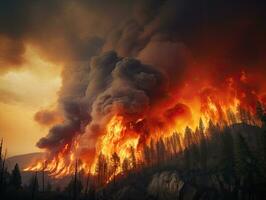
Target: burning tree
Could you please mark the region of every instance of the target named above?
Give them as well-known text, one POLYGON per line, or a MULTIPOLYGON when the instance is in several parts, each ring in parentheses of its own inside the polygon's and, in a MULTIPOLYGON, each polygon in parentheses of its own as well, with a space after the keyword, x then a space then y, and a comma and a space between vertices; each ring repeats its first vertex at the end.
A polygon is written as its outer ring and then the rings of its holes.
POLYGON ((121 58, 114 52, 109 52, 93 58, 89 67, 81 66, 79 72, 75 73, 65 74, 62 90, 60 94, 59 103, 64 110, 65 116, 64 123, 52 127, 47 137, 40 139, 38 146, 47 150, 47 158, 28 167, 24 171, 41 171, 45 162, 44 171, 54 177, 58 178, 75 173, 75 159, 81 159, 78 171, 82 170, 98 177, 98 185, 102 185, 124 171, 135 170, 143 163, 150 165, 163 163, 170 158, 171 159, 180 152, 183 152, 188 168, 208 168, 208 148, 214 148, 209 145, 209 141, 218 137, 217 131, 230 124, 243 123, 257 126, 259 120, 254 118, 257 106, 258 118, 262 116, 263 110, 262 105, 254 103, 260 101, 258 92, 248 81, 248 75, 242 73, 223 77, 224 82, 221 86, 213 84, 211 77, 206 77, 207 83, 201 81, 195 85, 191 82, 177 94, 176 90, 167 88, 165 84, 166 75, 156 68, 142 63, 136 59, 128 58, 121 58), (72 82, 81 79, 85 81, 77 85, 72 82), (83 74, 87 74, 90 79, 85 78, 83 74), (181 96, 189 96, 182 100, 181 96), (195 89, 200 92, 195 93, 195 89))

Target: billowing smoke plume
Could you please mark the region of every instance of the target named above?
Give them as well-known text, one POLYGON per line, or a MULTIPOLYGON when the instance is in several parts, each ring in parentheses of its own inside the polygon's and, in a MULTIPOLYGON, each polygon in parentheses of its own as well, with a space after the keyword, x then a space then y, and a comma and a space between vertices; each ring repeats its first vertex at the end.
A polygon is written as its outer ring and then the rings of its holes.
MULTIPOLYGON (((203 1, 195 0, 142 0, 132 1, 122 0, 116 1, 110 0, 96 1, 70 0, 63 2, 58 0, 52 1, 35 1, 12 0, 0 3, 0 72, 12 69, 25 61, 23 55, 28 44, 36 47, 41 55, 45 58, 64 65, 62 77, 63 83, 58 100, 58 109, 64 114, 64 122, 51 128, 49 134, 38 142, 39 147, 56 151, 79 135, 85 133, 90 137, 101 131, 102 126, 111 115, 118 114, 134 119, 140 118, 144 115, 151 116, 151 120, 159 124, 164 120, 170 120, 177 115, 190 116, 191 112, 188 106, 183 103, 198 95, 203 101, 207 90, 212 96, 219 91, 230 90, 231 85, 237 88, 234 95, 253 105, 265 90, 265 51, 265 10, 264 1, 244 0, 207 0, 203 1)), ((232 101, 224 97, 224 101, 232 101)))
POLYGON ((66 79, 64 87, 61 91, 59 102, 65 113, 65 123, 56 126, 51 129, 48 136, 41 139, 38 143, 39 148, 47 148, 51 149, 55 147, 60 148, 60 144, 64 145, 69 142, 78 134, 82 134, 86 125, 91 124, 95 131, 96 126, 101 130, 101 125, 113 115, 119 115, 131 117, 135 119, 141 118, 160 97, 164 95, 164 78, 162 73, 158 70, 142 63, 135 59, 118 57, 115 52, 108 52, 100 56, 93 57, 90 64, 77 68, 69 74, 65 74, 66 79))

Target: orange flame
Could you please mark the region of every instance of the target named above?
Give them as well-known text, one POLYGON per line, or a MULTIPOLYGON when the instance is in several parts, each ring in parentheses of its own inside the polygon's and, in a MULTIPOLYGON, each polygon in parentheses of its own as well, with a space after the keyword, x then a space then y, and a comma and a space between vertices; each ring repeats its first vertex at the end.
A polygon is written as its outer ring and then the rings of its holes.
MULTIPOLYGON (((181 95, 189 93, 195 95, 191 98, 174 100, 171 105, 161 105, 157 110, 153 110, 145 116, 141 118, 131 119, 127 119, 126 116, 116 115, 112 116, 108 123, 106 124, 104 133, 96 140, 95 151, 92 155, 87 155, 93 159, 89 162, 77 153, 79 149, 79 140, 77 137, 73 144, 66 144, 63 149, 51 158, 44 161, 42 160, 24 169, 24 171, 33 171, 44 170, 51 176, 55 178, 59 178, 75 173, 75 161, 79 159, 78 171, 82 171, 96 173, 97 158, 101 153, 110 163, 114 154, 120 159, 116 170, 110 172, 107 182, 111 180, 116 175, 122 172, 122 162, 126 159, 130 159, 133 148, 136 155, 136 159, 139 163, 143 161, 142 155, 143 145, 148 144, 151 139, 158 140, 161 138, 165 140, 174 133, 178 132, 181 138, 181 144, 184 139, 183 133, 187 125, 195 131, 201 118, 206 128, 210 119, 212 120, 214 124, 219 123, 220 126, 241 122, 241 113, 239 113, 239 107, 243 107, 243 109, 254 114, 254 106, 247 102, 246 98, 249 94, 257 97, 253 90, 250 94, 238 90, 235 85, 233 78, 228 78, 227 85, 223 90, 214 90, 201 86, 200 94, 196 92, 193 85, 184 88, 184 91, 180 91, 181 95), (173 108, 172 105, 177 103, 186 105, 188 109, 177 106, 173 108), (164 115, 163 112, 168 109, 171 108, 168 114, 164 115), (143 123, 145 128, 135 128, 143 123)), ((242 73, 241 81, 248 82, 247 75, 242 73)))

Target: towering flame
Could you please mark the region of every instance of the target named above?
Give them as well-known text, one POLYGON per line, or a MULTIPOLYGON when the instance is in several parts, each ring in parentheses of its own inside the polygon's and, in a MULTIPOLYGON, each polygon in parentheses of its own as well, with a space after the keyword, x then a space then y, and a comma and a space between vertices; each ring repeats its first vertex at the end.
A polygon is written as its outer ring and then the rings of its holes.
POLYGON ((100 152, 107 157, 111 157, 112 153, 117 153, 120 158, 120 159, 124 160, 125 158, 129 157, 130 149, 132 146, 135 150, 136 149, 139 139, 139 135, 127 129, 127 128, 123 123, 123 117, 121 116, 113 116, 110 121, 107 125, 106 130, 106 134, 102 136, 99 141, 96 148, 97 148, 97 152, 100 152))

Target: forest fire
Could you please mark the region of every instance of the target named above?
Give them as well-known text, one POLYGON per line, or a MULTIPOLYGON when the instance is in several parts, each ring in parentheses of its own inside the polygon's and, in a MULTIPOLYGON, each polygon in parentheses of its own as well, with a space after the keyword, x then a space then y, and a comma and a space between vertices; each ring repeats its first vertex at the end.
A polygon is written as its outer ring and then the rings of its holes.
MULTIPOLYGON (((38 162, 34 165, 28 167, 23 170, 26 171, 44 171, 49 172, 49 175, 55 178, 59 178, 66 175, 73 174, 75 171, 75 164, 76 160, 75 155, 75 151, 77 148, 77 144, 75 141, 73 147, 75 148, 71 149, 69 145, 70 144, 66 144, 62 150, 50 160, 43 160, 38 162)), ((81 170, 83 166, 79 166, 79 170, 81 170)))
MULTIPOLYGON (((99 142, 98 143, 96 148, 98 153, 99 153, 108 158, 118 159, 117 160, 117 161, 122 160, 122 161, 130 157, 131 149, 136 149, 139 142, 139 136, 128 129, 123 123, 123 117, 121 116, 114 116, 107 125, 106 132, 106 134, 101 137, 99 142)), ((118 171, 122 171, 121 167, 120 166, 118 171)), ((95 169, 95 165, 93 168, 95 169)), ((96 164, 95 162, 94 165, 96 164)))
MULTIPOLYGON (((247 103, 245 98, 251 94, 245 93, 234 87, 232 79, 228 79, 227 86, 222 90, 206 88, 200 90, 197 96, 189 101, 180 103, 175 103, 173 107, 159 108, 160 112, 155 113, 151 112, 144 117, 140 118, 134 117, 127 117, 126 115, 116 114, 110 117, 103 130, 104 130, 97 138, 94 153, 88 154, 81 154, 82 148, 79 144, 82 139, 86 136, 81 135, 77 137, 70 143, 65 144, 63 148, 57 153, 50 154, 52 159, 42 160, 28 167, 23 171, 38 171, 45 170, 51 177, 58 178, 73 174, 75 170, 86 173, 89 173, 96 176, 101 168, 105 168, 108 162, 112 167, 108 171, 105 179, 98 182, 109 182, 116 175, 125 173, 125 170, 132 170, 137 167, 137 163, 145 163, 144 155, 146 146, 151 149, 151 142, 166 141, 178 132, 180 147, 178 151, 186 148, 185 141, 185 131, 186 127, 190 127, 194 131, 198 129, 199 121, 202 121, 204 126, 208 128, 210 121, 214 124, 217 124, 222 127, 225 125, 239 123, 247 119, 249 124, 257 124, 256 120, 249 117, 255 112, 256 104, 250 104, 259 101, 259 96, 252 91, 252 99, 247 103)), ((171 153, 177 153, 174 148, 165 149, 171 153)))
POLYGON ((203 200, 228 199, 260 199, 266 195, 266 30, 265 1, 261 0, 203 0, 136 0, 132 1, 114 0, 24 1, 0 1, 0 199, 21 199, 56 200, 60 199, 83 200, 87 199, 144 200, 176 200, 199 199, 203 200))

